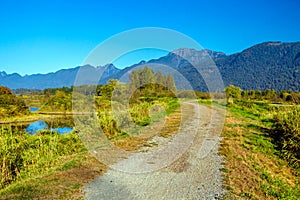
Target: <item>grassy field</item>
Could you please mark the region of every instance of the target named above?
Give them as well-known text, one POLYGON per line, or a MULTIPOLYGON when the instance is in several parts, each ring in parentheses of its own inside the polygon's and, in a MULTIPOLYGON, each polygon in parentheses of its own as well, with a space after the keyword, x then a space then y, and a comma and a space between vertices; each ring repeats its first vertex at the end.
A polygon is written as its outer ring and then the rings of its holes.
POLYGON ((54 165, 46 171, 42 172, 38 172, 37 174, 25 177, 17 181, 16 181, 0 191, 0 199, 5 199, 9 200, 14 199, 78 199, 83 199, 82 194, 82 187, 87 183, 92 180, 96 177, 102 174, 107 170, 107 166, 104 165, 97 160, 87 152, 83 152, 76 154, 70 155, 59 158, 54 165))

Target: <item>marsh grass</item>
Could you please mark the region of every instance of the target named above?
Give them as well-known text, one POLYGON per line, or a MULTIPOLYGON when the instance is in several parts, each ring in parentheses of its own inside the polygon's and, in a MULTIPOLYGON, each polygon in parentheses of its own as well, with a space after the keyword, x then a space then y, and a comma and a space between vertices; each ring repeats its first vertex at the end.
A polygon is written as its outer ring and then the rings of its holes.
POLYGON ((24 132, 19 132, 17 135, 7 130, 1 130, 0 137, 0 156, 1 169, 0 189, 4 188, 11 183, 21 179, 25 179, 32 176, 45 172, 58 163, 58 159, 64 156, 70 155, 84 151, 85 149, 75 132, 65 135, 61 135, 54 132, 45 131, 32 136, 24 132))

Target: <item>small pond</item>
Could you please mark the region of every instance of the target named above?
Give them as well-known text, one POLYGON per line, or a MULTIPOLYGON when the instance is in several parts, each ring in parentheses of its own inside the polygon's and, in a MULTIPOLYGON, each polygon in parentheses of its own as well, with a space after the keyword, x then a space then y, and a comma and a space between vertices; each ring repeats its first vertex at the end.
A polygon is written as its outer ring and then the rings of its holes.
POLYGON ((39 110, 41 109, 37 107, 36 107, 29 107, 30 112, 35 112, 39 110))
POLYGON ((38 131, 43 130, 49 130, 54 131, 60 134, 65 134, 70 133, 73 129, 74 126, 73 117, 69 116, 55 116, 55 117, 47 119, 39 120, 32 122, 18 123, 2 124, 0 128, 10 130, 14 133, 21 131, 19 130, 23 130, 29 134, 33 135, 37 134, 38 131))
POLYGON ((71 127, 59 127, 53 128, 49 127, 49 125, 43 120, 38 120, 28 125, 25 130, 26 130, 26 132, 32 135, 36 134, 39 131, 43 130, 47 130, 54 131, 60 134, 65 134, 69 133, 74 129, 71 127))

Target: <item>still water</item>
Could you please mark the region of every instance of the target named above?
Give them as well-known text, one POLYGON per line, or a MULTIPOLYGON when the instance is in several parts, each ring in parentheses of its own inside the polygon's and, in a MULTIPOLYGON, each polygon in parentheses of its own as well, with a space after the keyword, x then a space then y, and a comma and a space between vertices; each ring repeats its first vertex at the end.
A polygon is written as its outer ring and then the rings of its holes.
POLYGON ((43 130, 49 130, 54 131, 60 134, 65 134, 70 133, 73 129, 74 125, 73 118, 72 116, 54 116, 48 119, 38 120, 33 122, 15 123, 4 124, 0 125, 0 128, 5 130, 6 129, 12 131, 12 133, 19 133, 21 130, 26 132, 29 134, 34 135, 38 133, 38 131, 43 130))
POLYGON ((29 107, 29 110, 32 112, 36 112, 37 111, 41 109, 37 107, 29 107))
POLYGON ((49 127, 49 125, 43 120, 38 120, 28 125, 25 130, 26 130, 26 132, 32 135, 36 134, 39 131, 43 130, 47 130, 54 131, 60 134, 66 134, 72 131, 74 129, 71 127, 65 127, 67 126, 59 127, 49 127))

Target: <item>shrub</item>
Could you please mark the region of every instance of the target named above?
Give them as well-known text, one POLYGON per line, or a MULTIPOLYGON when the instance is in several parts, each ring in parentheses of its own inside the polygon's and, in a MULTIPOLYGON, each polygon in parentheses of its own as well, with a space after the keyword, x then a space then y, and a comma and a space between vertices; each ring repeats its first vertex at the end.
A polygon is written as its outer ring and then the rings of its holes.
POLYGON ((292 107, 290 108, 286 108, 281 112, 280 112, 275 116, 274 121, 275 119, 274 128, 274 133, 275 139, 278 144, 278 146, 286 158, 298 167, 300 166, 300 108, 298 107, 292 107))
POLYGON ((11 92, 8 88, 1 86, 0 87, 0 118, 2 118, 20 115, 28 114, 29 112, 28 107, 26 106, 24 101, 13 94, 11 92))

